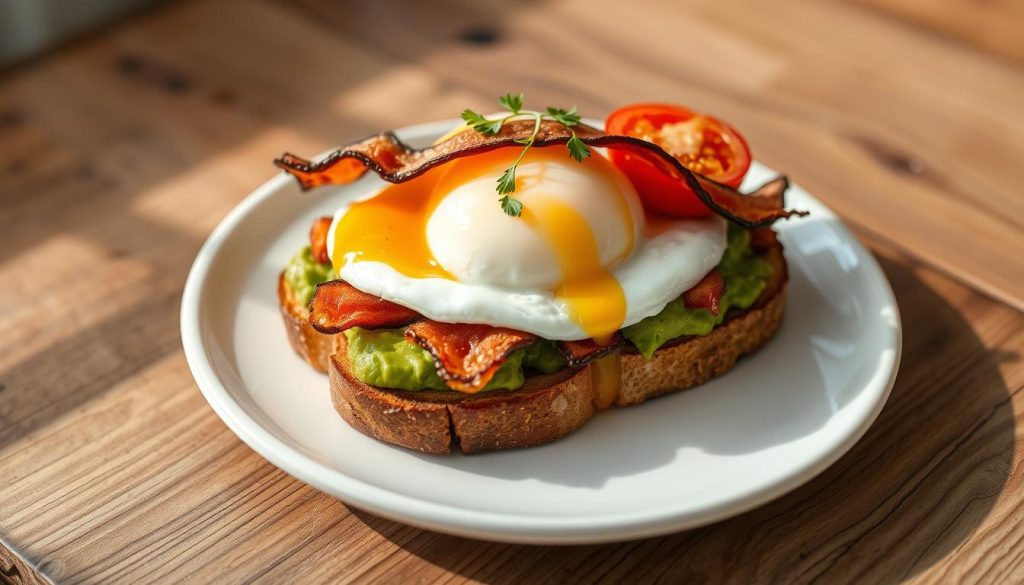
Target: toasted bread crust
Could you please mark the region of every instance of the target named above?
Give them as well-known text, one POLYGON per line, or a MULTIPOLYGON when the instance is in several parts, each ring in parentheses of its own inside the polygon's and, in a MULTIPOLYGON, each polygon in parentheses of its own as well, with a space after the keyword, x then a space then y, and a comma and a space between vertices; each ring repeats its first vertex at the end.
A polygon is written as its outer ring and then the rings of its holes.
MULTIPOLYGON (((310 328, 294 304, 287 306, 285 300, 290 298, 283 279, 278 283, 283 312, 293 349, 319 370, 328 369, 333 404, 343 419, 359 431, 377 439, 426 453, 448 453, 455 447, 468 454, 494 450, 538 445, 556 440, 585 424, 595 414, 590 368, 569 369, 553 374, 528 377, 525 385, 516 391, 494 391, 476 395, 432 391, 410 392, 374 387, 361 382, 350 370, 344 335, 326 336, 310 328)), ((776 268, 758 302, 748 310, 734 312, 707 336, 679 338, 659 349, 649 361, 631 349, 622 350, 622 386, 615 405, 630 406, 661 395, 694 387, 731 370, 738 358, 763 346, 775 333, 782 322, 788 273, 780 247, 762 253, 776 268)))
POLYGON ((427 453, 448 453, 456 443, 464 454, 542 444, 559 438, 580 427, 594 415, 589 369, 564 370, 555 374, 531 377, 522 388, 512 391, 493 391, 480 395, 431 391, 409 392, 376 387, 361 382, 352 372, 346 353, 342 351, 330 359, 330 384, 333 404, 343 419, 362 433, 380 440, 427 453))
POLYGON ((683 342, 659 349, 649 361, 635 352, 622 353, 622 386, 616 402, 616 406, 630 406, 661 395, 691 388, 702 384, 731 370, 738 358, 761 347, 774 335, 782 321, 785 292, 785 286, 763 307, 746 310, 705 336, 688 338, 683 342))
POLYGON ((338 345, 343 336, 325 335, 315 330, 309 323, 309 313, 308 308, 299 302, 294 296, 282 272, 278 280, 278 295, 281 313, 292 349, 315 369, 321 372, 327 373, 330 356, 339 352, 338 345))

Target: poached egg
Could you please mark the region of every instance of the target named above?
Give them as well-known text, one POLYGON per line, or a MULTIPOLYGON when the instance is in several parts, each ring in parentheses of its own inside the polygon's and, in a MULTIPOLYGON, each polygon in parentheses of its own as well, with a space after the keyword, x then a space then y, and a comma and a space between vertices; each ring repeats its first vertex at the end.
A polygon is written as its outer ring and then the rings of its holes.
POLYGON ((387 185, 338 209, 328 235, 328 252, 337 274, 356 288, 413 309, 433 320, 452 323, 480 323, 522 330, 552 340, 607 339, 617 330, 659 312, 718 264, 726 246, 726 221, 718 217, 686 221, 646 215, 631 182, 597 150, 580 164, 569 158, 563 147, 529 148, 517 167, 515 197, 523 203, 521 217, 511 217, 502 212, 495 189, 497 177, 520 156, 521 148, 504 148, 447 162, 408 182, 387 185))

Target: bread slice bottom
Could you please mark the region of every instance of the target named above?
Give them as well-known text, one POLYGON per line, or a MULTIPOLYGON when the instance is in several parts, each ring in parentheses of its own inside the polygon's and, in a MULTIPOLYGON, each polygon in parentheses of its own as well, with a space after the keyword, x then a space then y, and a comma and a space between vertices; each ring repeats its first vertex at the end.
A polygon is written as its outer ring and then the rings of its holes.
MULTIPOLYGON (((385 442, 428 453, 448 453, 455 449, 467 454, 544 444, 564 436, 585 424, 596 413, 593 368, 566 369, 554 374, 529 376, 523 388, 512 391, 492 391, 476 395, 432 391, 410 392, 370 386, 360 381, 350 369, 344 335, 327 336, 314 331, 302 316, 306 309, 294 302, 282 278, 279 284, 279 296, 290 340, 296 352, 317 369, 328 371, 333 405, 346 422, 364 434, 385 442)), ((679 338, 660 348, 649 361, 630 348, 621 351, 621 386, 614 402, 616 406, 634 405, 654 397, 691 388, 729 371, 740 357, 761 347, 775 334, 783 319, 788 274, 780 246, 762 254, 776 268, 755 305, 745 311, 734 311, 707 336, 679 338)))
POLYGON ((296 299, 282 272, 278 280, 278 295, 280 311, 284 322, 290 344, 294 352, 318 371, 327 373, 331 356, 339 352, 344 353, 341 344, 344 340, 344 335, 329 335, 318 332, 309 323, 309 308, 296 299))

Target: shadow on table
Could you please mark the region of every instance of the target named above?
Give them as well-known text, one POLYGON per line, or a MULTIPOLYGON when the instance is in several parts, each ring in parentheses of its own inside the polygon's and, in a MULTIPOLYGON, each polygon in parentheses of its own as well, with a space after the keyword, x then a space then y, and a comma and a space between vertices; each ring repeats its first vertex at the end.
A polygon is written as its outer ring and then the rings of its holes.
MULTIPOLYGON (((872 582, 905 580, 929 568, 970 537, 992 507, 1007 482, 1014 454, 1014 425, 1010 392, 1000 373, 999 363, 1020 357, 987 350, 957 307, 951 305, 917 277, 915 264, 899 260, 879 258, 900 302, 904 323, 904 351, 901 371, 887 406, 863 439, 833 466, 797 490, 761 508, 710 526, 664 537, 610 545, 551 547, 496 544, 430 533, 418 538, 395 537, 406 532, 398 525, 360 511, 353 512, 370 527, 430 563, 465 576, 489 582, 608 581, 661 579, 673 582, 801 582, 827 576, 830 580, 872 582)), ((991 302, 972 294, 964 304, 974 310, 992 306, 991 302)))

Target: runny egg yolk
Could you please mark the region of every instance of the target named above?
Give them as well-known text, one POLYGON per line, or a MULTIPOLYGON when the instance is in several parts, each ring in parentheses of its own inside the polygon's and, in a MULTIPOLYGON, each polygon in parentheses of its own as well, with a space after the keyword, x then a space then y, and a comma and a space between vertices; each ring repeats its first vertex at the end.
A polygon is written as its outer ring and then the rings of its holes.
POLYGON ((417 178, 406 182, 390 185, 372 197, 351 204, 335 226, 332 262, 335 272, 339 274, 346 264, 361 261, 378 261, 389 265, 400 273, 416 278, 437 278, 456 279, 437 262, 427 245, 425 236, 426 224, 437 201, 432 188, 444 172, 444 168, 434 168, 417 178))
POLYGON ((590 225, 576 209, 555 198, 545 197, 531 197, 528 206, 524 205, 521 219, 542 233, 551 246, 563 269, 562 281, 555 289, 555 295, 565 301, 569 308, 571 318, 589 335, 601 343, 607 342, 612 334, 622 325, 626 312, 626 302, 624 293, 618 281, 602 264, 590 225))
POLYGON ((505 148, 448 162, 404 183, 391 185, 370 198, 353 203, 335 222, 332 256, 334 267, 339 273, 351 262, 378 261, 411 278, 443 278, 468 284, 526 291, 547 290, 564 303, 571 319, 589 336, 599 341, 607 339, 623 324, 627 307, 622 287, 610 271, 617 263, 629 257, 643 229, 642 211, 630 184, 598 152, 581 164, 569 159, 563 147, 531 148, 517 170, 517 190, 511 194, 523 203, 522 215, 516 219, 502 213, 494 190, 497 179, 521 151, 517 148, 505 148))

